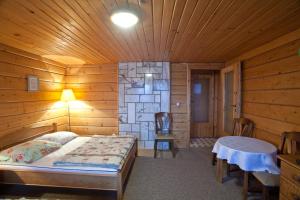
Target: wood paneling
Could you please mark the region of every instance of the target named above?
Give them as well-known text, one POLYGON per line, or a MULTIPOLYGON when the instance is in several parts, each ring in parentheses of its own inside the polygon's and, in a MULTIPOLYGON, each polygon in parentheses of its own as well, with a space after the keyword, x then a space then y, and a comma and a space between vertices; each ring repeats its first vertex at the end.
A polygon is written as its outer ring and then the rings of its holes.
POLYGON ((29 53, 0 44, 0 125, 0 137, 7 137, 8 134, 18 129, 25 127, 32 127, 50 125, 55 122, 58 123, 59 130, 64 130, 67 124, 66 109, 65 104, 59 104, 61 92, 64 87, 64 82, 65 66, 29 53), (36 92, 27 92, 27 75, 35 75, 39 77, 40 83, 40 91, 36 92))
POLYGON ((176 145, 180 148, 187 147, 189 142, 188 123, 187 97, 187 81, 188 65, 186 64, 171 64, 171 113, 173 113, 173 131, 176 136, 176 141, 175 139, 176 145), (179 101, 180 105, 178 108, 176 105, 177 101, 178 103, 179 101))
POLYGON ((279 144, 281 133, 285 131, 300 131, 300 57, 298 53, 299 49, 300 29, 298 29, 273 41, 240 56, 233 60, 228 62, 229 64, 235 60, 241 60, 243 63, 243 68, 242 72, 243 76, 242 87, 242 112, 244 116, 253 120, 256 125, 254 133, 256 137, 266 140, 277 145, 279 144))
POLYGON ((79 134, 106 134, 110 135, 114 133, 118 134, 118 75, 117 64, 112 64, 108 65, 83 65, 69 66, 66 71, 66 88, 73 88, 76 98, 79 102, 70 104, 71 122, 71 130, 79 134))
MULTIPOLYGON (((42 0, 38 1, 32 0, 2 0, 0 4, 0 22, 3 27, 0 31, 0 42, 38 55, 59 56, 69 56, 77 58, 89 64, 116 63, 120 61, 163 60, 174 62, 208 62, 228 60, 296 29, 300 26, 300 4, 298 0, 272 0, 268 1, 254 0, 249 1, 239 0, 149 0, 88 0, 84 1, 80 0, 42 0), (127 2, 138 9, 142 15, 139 23, 133 28, 124 30, 117 27, 111 23, 110 18, 112 11, 116 8, 124 6, 127 2)), ((68 63, 73 61, 68 59, 68 63)))

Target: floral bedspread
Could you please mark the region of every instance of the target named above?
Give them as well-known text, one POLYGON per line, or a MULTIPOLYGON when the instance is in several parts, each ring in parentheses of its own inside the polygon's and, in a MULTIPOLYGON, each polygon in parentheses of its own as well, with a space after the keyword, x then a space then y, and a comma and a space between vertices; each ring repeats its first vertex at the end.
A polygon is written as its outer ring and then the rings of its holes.
POLYGON ((93 136, 85 143, 76 149, 68 153, 62 157, 58 160, 54 162, 54 166, 71 166, 90 167, 94 167, 109 168, 118 170, 121 169, 125 159, 134 142, 135 138, 130 136, 126 137, 106 136, 93 136))

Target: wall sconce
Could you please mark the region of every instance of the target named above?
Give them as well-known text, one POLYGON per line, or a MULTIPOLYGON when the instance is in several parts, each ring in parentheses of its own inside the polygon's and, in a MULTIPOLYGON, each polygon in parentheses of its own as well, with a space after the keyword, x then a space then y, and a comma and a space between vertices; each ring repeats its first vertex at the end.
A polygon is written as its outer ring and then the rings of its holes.
POLYGON ((61 100, 61 101, 66 102, 68 106, 68 119, 69 131, 71 131, 70 120, 70 107, 69 103, 72 101, 75 101, 76 99, 72 89, 65 89, 62 91, 61 100))

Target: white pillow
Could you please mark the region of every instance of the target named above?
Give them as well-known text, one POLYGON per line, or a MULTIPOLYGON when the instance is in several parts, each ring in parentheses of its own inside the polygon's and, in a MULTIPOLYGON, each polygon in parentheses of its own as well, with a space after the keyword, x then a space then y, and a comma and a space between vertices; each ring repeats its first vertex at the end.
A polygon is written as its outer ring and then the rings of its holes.
POLYGON ((79 136, 78 135, 72 132, 64 131, 59 131, 54 133, 46 134, 38 138, 35 139, 38 140, 44 140, 59 143, 59 144, 63 145, 69 142, 75 138, 79 136))

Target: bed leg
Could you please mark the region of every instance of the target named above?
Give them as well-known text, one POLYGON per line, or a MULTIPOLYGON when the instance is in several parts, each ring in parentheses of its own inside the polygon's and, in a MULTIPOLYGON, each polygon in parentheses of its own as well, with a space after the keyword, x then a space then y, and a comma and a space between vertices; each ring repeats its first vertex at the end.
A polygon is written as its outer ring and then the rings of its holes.
POLYGON ((121 176, 120 174, 118 181, 117 196, 117 200, 122 200, 123 198, 123 186, 121 176))

